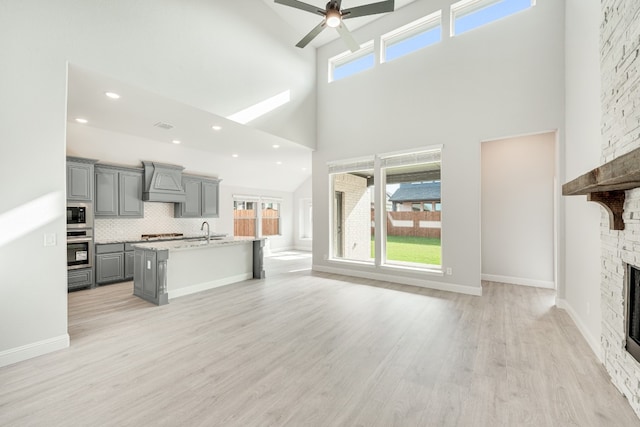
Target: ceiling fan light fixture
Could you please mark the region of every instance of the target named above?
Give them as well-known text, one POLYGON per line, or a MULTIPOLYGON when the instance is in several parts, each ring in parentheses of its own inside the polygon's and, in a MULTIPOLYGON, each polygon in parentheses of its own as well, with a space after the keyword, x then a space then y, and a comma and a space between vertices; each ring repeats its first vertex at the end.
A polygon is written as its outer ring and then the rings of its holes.
POLYGON ((337 28, 341 23, 341 14, 339 10, 333 9, 329 9, 326 14, 326 25, 332 28, 337 28))

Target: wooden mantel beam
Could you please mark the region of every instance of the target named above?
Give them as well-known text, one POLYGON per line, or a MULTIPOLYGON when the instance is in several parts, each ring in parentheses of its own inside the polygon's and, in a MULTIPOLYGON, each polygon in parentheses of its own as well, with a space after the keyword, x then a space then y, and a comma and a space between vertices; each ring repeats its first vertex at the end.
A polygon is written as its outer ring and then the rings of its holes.
POLYGON ((589 201, 595 202, 603 206, 609 215, 609 228, 612 230, 624 230, 625 226, 623 218, 623 212, 625 197, 625 190, 617 190, 619 191, 605 192, 596 192, 588 194, 587 199, 589 201))
POLYGON ((609 212, 610 229, 617 230, 624 230, 624 222, 622 217, 625 198, 625 191, 640 187, 640 147, 590 171, 563 185, 562 190, 562 195, 588 195, 588 200, 601 204, 609 212))

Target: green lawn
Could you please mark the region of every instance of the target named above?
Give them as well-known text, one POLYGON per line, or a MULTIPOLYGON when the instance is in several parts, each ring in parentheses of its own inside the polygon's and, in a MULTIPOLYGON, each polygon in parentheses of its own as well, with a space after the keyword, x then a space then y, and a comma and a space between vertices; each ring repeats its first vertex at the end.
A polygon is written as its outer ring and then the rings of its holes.
MULTIPOLYGON (((392 261, 410 262, 415 263, 437 265, 441 265, 441 239, 433 238, 393 236, 387 236, 387 260, 392 261)), ((371 257, 374 258, 374 241, 372 235, 371 246, 371 257)))

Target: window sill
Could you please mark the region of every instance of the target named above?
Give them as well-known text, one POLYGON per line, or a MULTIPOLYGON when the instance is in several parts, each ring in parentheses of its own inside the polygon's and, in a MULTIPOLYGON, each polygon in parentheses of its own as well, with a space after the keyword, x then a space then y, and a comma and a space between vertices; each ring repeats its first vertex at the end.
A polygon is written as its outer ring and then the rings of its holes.
POLYGON ((383 270, 392 271, 403 271, 416 272, 428 274, 433 276, 442 277, 444 276, 444 272, 440 269, 429 268, 409 266, 393 264, 384 264, 379 267, 383 270))
POLYGON ((354 260, 344 259, 334 258, 330 258, 326 261, 333 263, 340 264, 356 265, 371 266, 375 266, 375 262, 373 260, 369 262, 367 261, 354 260))

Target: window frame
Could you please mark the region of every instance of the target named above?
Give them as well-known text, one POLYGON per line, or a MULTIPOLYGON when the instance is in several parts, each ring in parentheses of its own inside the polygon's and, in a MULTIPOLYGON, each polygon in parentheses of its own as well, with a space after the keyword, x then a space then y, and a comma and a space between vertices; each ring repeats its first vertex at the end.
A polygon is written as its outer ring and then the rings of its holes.
MULTIPOLYGON (((282 218, 281 211, 282 213, 282 201, 276 200, 269 198, 261 198, 260 203, 259 215, 260 227, 260 237, 273 237, 282 236, 281 218, 282 218), (265 209, 266 204, 270 204, 272 205, 277 204, 278 208, 276 210, 278 214, 277 219, 277 223, 278 233, 276 234, 264 235, 264 222, 265 218, 262 214, 265 209)), ((271 216, 267 219, 273 219, 271 216)))
MULTIPOLYGON (((443 144, 437 144, 418 148, 381 154, 336 162, 328 162, 328 189, 329 244, 327 261, 331 262, 354 265, 371 266, 381 270, 394 271, 409 271, 422 273, 435 276, 444 276, 445 255, 444 250, 444 228, 441 223, 440 265, 420 264, 403 264, 386 261, 386 235, 387 231, 386 220, 387 211, 386 194, 386 177, 385 168, 382 164, 382 159, 406 155, 417 155, 428 152, 439 151, 441 170, 443 163, 443 144), (335 242, 334 229, 335 225, 334 210, 334 197, 335 189, 333 176, 337 174, 362 171, 362 165, 373 159, 374 197, 373 203, 374 207, 374 241, 375 249, 372 261, 355 260, 343 257, 336 257, 334 253, 335 242), (356 166, 352 170, 349 166, 356 166)), ((444 204, 444 188, 441 177, 441 199, 440 203, 441 209, 444 204)))
POLYGON ((442 10, 438 10, 430 14, 409 23, 386 33, 380 36, 380 64, 392 61, 399 58, 418 51, 425 48, 442 41, 442 10), (440 40, 436 42, 420 47, 399 57, 387 61, 387 48, 410 38, 432 30, 439 27, 440 29, 440 40))
POLYGON ((374 40, 372 39, 360 45, 360 49, 356 52, 352 52, 349 50, 343 52, 328 59, 328 83, 343 79, 367 70, 369 70, 375 67, 376 63, 374 48, 374 40), (370 67, 349 75, 336 79, 334 77, 335 69, 339 67, 356 61, 364 57, 370 54, 374 55, 373 65, 370 67))
MULTIPOLYGON (((354 172, 360 172, 372 170, 375 171, 375 156, 364 157, 328 163, 328 175, 329 192, 328 196, 329 204, 329 243, 328 260, 335 262, 340 262, 364 265, 376 265, 377 254, 374 250, 374 258, 369 260, 359 260, 345 257, 345 255, 338 257, 335 252, 336 243, 335 240, 335 194, 336 190, 334 176, 354 172)), ((374 177, 374 191, 377 191, 377 187, 375 175, 371 175, 374 177)))
POLYGON ((461 0, 450 5, 450 38, 457 37, 468 32, 500 20, 517 13, 530 9, 536 5, 536 0, 529 0, 530 4, 530 7, 514 13, 500 17, 460 33, 456 33, 456 19, 469 15, 496 4, 505 0, 461 0))
MULTIPOLYGON (((246 195, 235 195, 231 196, 234 203, 234 212, 236 211, 236 203, 255 203, 255 217, 253 217, 254 222, 255 236, 238 236, 242 237, 267 238, 282 237, 282 218, 283 200, 277 197, 246 195), (269 235, 265 236, 263 233, 263 227, 262 220, 263 222, 262 207, 266 203, 278 203, 278 230, 279 234, 269 235)), ((234 214, 234 237, 235 235, 235 223, 236 219, 234 214)))

